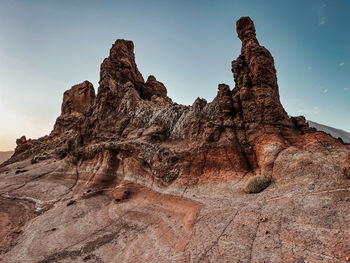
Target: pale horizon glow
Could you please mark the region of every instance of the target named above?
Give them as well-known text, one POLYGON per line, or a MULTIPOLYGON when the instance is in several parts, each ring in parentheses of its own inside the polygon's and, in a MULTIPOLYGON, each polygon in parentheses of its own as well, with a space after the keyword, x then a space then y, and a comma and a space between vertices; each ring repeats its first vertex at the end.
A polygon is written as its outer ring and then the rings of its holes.
POLYGON ((76 84, 88 79, 98 90, 99 67, 115 40, 120 38, 133 40, 135 47, 136 63, 144 78, 153 75, 167 87, 168 95, 177 103, 191 105, 198 96, 210 101, 216 96, 218 83, 225 83, 234 89, 234 82, 231 70, 231 63, 240 53, 241 43, 235 33, 235 21, 242 16, 250 16, 255 23, 259 43, 271 51, 275 60, 281 101, 288 114, 292 116, 304 115, 308 120, 350 132, 349 112, 350 40, 350 29, 347 22, 350 11, 350 2, 339 0, 281 1, 277 0, 265 1, 254 0, 248 1, 233 0, 213 1, 163 1, 151 0, 117 1, 101 0, 51 1, 1 0, 0 8, 0 151, 14 150, 16 139, 24 135, 28 138, 38 138, 49 134, 59 114, 64 91, 76 84))

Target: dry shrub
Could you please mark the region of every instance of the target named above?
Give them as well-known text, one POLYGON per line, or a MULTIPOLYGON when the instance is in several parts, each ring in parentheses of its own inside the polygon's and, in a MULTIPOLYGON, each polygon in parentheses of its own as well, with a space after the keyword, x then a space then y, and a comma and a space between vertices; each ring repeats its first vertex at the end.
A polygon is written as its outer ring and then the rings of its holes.
POLYGON ((254 176, 248 179, 244 187, 244 191, 247 193, 258 193, 262 191, 266 188, 268 187, 271 182, 271 180, 270 178, 258 175, 256 176, 254 176))

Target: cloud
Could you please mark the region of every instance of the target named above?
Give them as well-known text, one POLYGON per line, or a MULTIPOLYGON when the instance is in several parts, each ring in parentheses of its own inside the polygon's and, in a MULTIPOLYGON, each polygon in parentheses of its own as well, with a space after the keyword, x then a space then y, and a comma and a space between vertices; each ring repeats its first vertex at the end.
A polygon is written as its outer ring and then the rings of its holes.
POLYGON ((326 9, 327 5, 326 4, 324 0, 318 11, 318 22, 320 26, 322 26, 326 24, 327 20, 326 13, 326 9))
POLYGON ((320 86, 319 88, 321 92, 322 90, 322 93, 328 93, 329 90, 324 87, 325 86, 320 86))
POLYGON ((345 64, 346 63, 342 62, 340 63, 339 64, 340 68, 341 67, 345 65, 345 64))
POLYGON ((325 16, 321 16, 319 19, 319 25, 325 25, 326 23, 326 17, 325 16))
POLYGON ((350 89, 348 88, 344 88, 344 91, 348 91, 350 89))
POLYGON ((311 115, 309 114, 317 115, 319 114, 318 107, 313 107, 313 109, 298 109, 297 112, 298 114, 311 115))

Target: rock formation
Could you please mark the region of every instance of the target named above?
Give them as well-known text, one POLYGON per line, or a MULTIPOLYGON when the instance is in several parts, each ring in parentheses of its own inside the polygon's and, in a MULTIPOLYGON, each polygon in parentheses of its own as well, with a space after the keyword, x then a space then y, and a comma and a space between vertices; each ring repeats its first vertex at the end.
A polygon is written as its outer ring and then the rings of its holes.
POLYGON ((99 85, 96 97, 92 84, 87 81, 74 86, 64 94, 61 112, 50 135, 34 140, 18 139, 14 156, 0 167, 0 214, 1 224, 0 233, 3 237, 0 248, 4 262, 204 262, 219 261, 242 262, 343 262, 350 254, 348 223, 350 182, 342 175, 340 167, 350 161, 350 148, 329 136, 309 128, 303 117, 289 117, 281 105, 273 56, 257 40, 254 24, 248 16, 237 20, 237 33, 242 42, 241 55, 231 63, 235 86, 232 90, 225 84, 219 84, 216 98, 211 102, 198 98, 191 106, 177 105, 168 97, 166 87, 153 76, 149 76, 146 82, 136 66, 133 42, 125 40, 117 40, 101 66, 99 85), (246 180, 256 174, 272 183, 260 194, 247 194, 242 190, 246 180), (22 215, 15 211, 10 207, 18 207, 22 215))
POLYGON ((246 125, 248 130, 252 129, 255 130, 255 136, 247 140, 253 142, 255 137, 267 132, 284 132, 280 130, 288 128, 292 128, 292 124, 288 116, 280 102, 276 73, 273 57, 267 49, 261 46, 256 38, 255 28, 252 20, 248 17, 243 17, 237 23, 237 33, 242 42, 241 54, 236 60, 232 62, 232 70, 236 86, 232 93, 234 108, 235 106, 236 117, 235 122, 238 123, 242 122, 246 125))
POLYGON ((83 83, 75 85, 71 89, 66 91, 63 96, 63 100, 61 108, 61 115, 57 119, 52 134, 60 134, 68 130, 72 129, 77 125, 79 120, 83 118, 84 114, 91 108, 94 103, 95 99, 95 92, 92 84, 88 81, 84 81, 83 83))
POLYGON ((141 96, 143 99, 152 100, 152 99, 157 100, 157 98, 160 98, 166 102, 170 102, 171 104, 172 100, 168 97, 167 96, 167 90, 163 83, 160 82, 156 80, 156 78, 152 75, 150 76, 149 76, 146 82, 141 91, 141 96))

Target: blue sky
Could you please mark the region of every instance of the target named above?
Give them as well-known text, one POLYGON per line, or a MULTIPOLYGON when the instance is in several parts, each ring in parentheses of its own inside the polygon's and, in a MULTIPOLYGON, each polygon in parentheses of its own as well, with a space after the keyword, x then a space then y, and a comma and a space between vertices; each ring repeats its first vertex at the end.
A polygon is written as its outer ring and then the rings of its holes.
POLYGON ((119 38, 134 40, 137 66, 145 78, 152 74, 166 85, 170 97, 178 103, 191 104, 198 96, 210 101, 216 96, 218 83, 227 83, 233 89, 234 83, 231 71, 231 61, 239 55, 241 44, 235 33, 235 21, 242 16, 250 16, 254 21, 260 43, 270 50, 275 60, 282 104, 290 115, 304 115, 308 119, 324 124, 350 131, 349 105, 350 93, 350 0, 303 0, 283 1, 279 0, 183 1, 155 1, 51 0, 37 1, 0 0, 0 151, 15 148, 15 139, 23 135, 34 139, 49 133, 60 111, 63 93, 73 85, 86 80, 92 81, 97 91, 100 64, 107 55, 112 43, 119 38))

